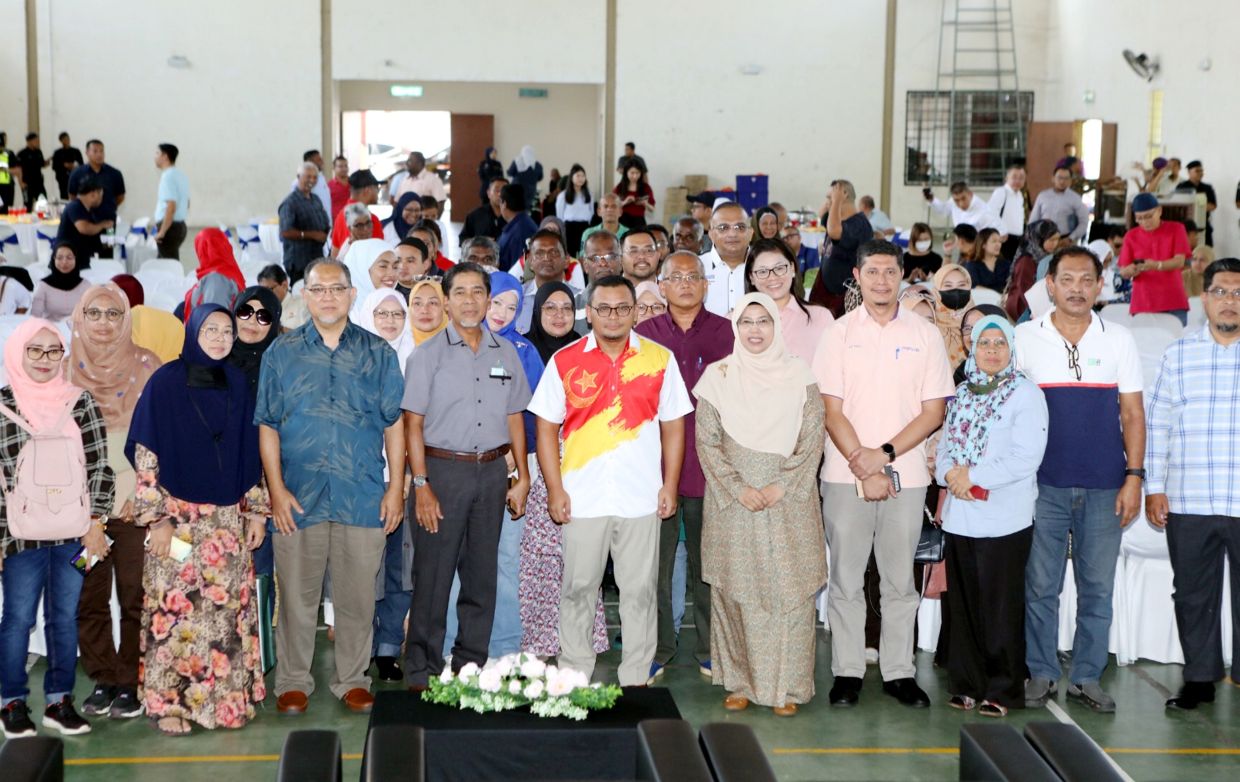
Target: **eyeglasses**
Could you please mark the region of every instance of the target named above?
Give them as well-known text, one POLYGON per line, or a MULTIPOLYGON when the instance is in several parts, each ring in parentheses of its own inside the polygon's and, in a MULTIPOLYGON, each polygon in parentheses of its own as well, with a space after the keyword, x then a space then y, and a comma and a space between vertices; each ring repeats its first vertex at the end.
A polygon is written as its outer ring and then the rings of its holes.
POLYGON ((1221 287, 1213 287, 1206 292, 1215 300, 1222 300, 1229 297, 1233 300, 1240 301, 1240 289, 1227 290, 1221 287))
POLYGON ((404 311, 400 310, 377 310, 373 312, 373 316, 376 321, 384 320, 395 321, 403 321, 406 316, 404 311))
POLYGON ((334 298, 342 296, 350 289, 349 286, 342 285, 322 286, 317 285, 305 288, 307 294, 315 298, 322 298, 328 296, 334 298))
POLYGON ((204 328, 201 333, 208 341, 232 341, 235 335, 231 328, 222 328, 212 325, 204 328))
MULTIPOLYGON (((1003 349, 1008 347, 1007 339, 999 338, 992 339, 984 337, 978 340, 975 347, 979 350, 987 348, 1003 349)), ((1078 373, 1078 380, 1080 379, 1078 373)))
POLYGON ((630 246, 624 249, 624 252, 630 255, 653 255, 657 253, 658 249, 656 245, 649 245, 647 246, 630 246))
POLYGON ((123 315, 123 311, 111 308, 104 310, 96 308, 89 308, 84 311, 84 315, 87 320, 93 322, 98 322, 101 318, 106 316, 107 321, 114 323, 119 321, 123 315))
POLYGON ((266 308, 255 308, 248 304, 245 304, 237 308, 235 314, 238 320, 248 320, 252 317, 256 318, 257 323, 264 326, 270 325, 273 321, 271 313, 266 308))
POLYGON ((639 315, 652 314, 657 315, 665 313, 667 308, 664 304, 657 303, 655 304, 637 304, 637 310, 639 315))
POLYGON ((751 272, 754 278, 760 280, 764 280, 773 275, 776 277, 786 277, 791 265, 785 262, 780 265, 768 268, 754 268, 751 272))
POLYGON ((557 260, 563 257, 563 253, 558 249, 553 249, 551 250, 540 250, 532 252, 531 255, 534 260, 557 260))
POLYGON ((1074 372, 1076 381, 1082 380, 1082 369, 1079 363, 1079 348, 1075 345, 1069 345, 1065 340, 1064 344, 1068 354, 1068 368, 1074 372))
POLYGON ((352 223, 351 226, 354 229, 363 229, 369 226, 373 225, 371 221, 367 220, 368 221, 360 221, 352 223))
POLYGON ((748 328, 762 327, 763 328, 773 326, 773 320, 768 317, 760 317, 756 319, 748 318, 743 318, 738 322, 738 326, 748 328))
POLYGON ((663 281, 673 285, 677 285, 686 282, 692 284, 699 283, 705 279, 703 275, 696 273, 682 274, 678 273, 674 273, 663 278, 663 281))
POLYGON ((595 264, 604 263, 611 263, 619 259, 619 254, 612 252, 614 253, 587 255, 585 259, 595 264))
POLYGON ((669 245, 667 241, 658 241, 655 245, 655 249, 658 250, 667 249, 669 245))
POLYGON ((735 223, 716 223, 711 225, 711 230, 715 230, 722 234, 733 232, 738 233, 743 233, 749 229, 749 224, 746 222, 739 222, 735 223))
POLYGON ((571 315, 574 311, 575 307, 571 304, 556 305, 547 303, 543 305, 542 312, 548 314, 562 314, 571 315))
POLYGON ((591 305, 591 307, 600 317, 609 318, 614 315, 622 318, 631 315, 635 309, 635 305, 621 305, 617 306, 603 305, 591 305))
POLYGON ((25 352, 28 359, 32 361, 38 361, 47 358, 54 362, 58 362, 64 357, 65 351, 62 347, 44 349, 37 346, 30 345, 25 347, 25 352))

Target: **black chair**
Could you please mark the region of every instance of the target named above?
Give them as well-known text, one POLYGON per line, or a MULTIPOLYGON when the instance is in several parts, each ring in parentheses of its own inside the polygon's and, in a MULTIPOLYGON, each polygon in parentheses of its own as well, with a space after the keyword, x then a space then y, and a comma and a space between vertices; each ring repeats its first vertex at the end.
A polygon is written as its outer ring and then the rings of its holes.
POLYGON ((371 727, 367 735, 360 778, 361 782, 422 782, 425 778, 425 740, 423 728, 415 725, 391 724, 371 727))
POLYGON ((699 736, 700 746, 716 782, 775 782, 776 777, 751 726, 734 723, 710 723, 702 727, 699 736))
POLYGON ((962 726, 960 733, 959 780, 971 782, 1058 782, 1059 778, 1030 744, 1010 725, 991 723, 972 723, 962 726))
POLYGON ((648 719, 638 723, 638 738, 637 779, 647 782, 712 782, 712 776, 695 742, 692 727, 685 720, 667 719, 648 719))
POLYGON ((341 742, 336 731, 318 730, 296 730, 287 735, 282 749, 277 772, 277 782, 342 782, 341 742))
POLYGON ((0 778, 7 782, 64 782, 64 768, 63 742, 60 738, 37 736, 8 739, 0 747, 0 778))
POLYGON ((1031 722, 1025 726, 1024 735, 1027 740, 1064 782, 1121 782, 1124 778, 1118 773, 1108 757, 1098 745, 1076 725, 1057 722, 1031 722))

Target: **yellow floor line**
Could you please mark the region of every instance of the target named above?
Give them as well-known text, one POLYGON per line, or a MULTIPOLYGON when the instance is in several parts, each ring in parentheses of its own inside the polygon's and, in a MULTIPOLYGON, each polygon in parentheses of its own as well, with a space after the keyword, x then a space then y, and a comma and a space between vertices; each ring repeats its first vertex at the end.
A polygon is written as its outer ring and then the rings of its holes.
MULTIPOLYGON (((190 756, 117 757, 66 759, 65 766, 117 765, 140 764, 217 763, 259 762, 277 762, 280 757, 277 753, 268 755, 224 755, 190 756)), ((359 753, 343 753, 342 760, 361 760, 363 756, 359 753)))

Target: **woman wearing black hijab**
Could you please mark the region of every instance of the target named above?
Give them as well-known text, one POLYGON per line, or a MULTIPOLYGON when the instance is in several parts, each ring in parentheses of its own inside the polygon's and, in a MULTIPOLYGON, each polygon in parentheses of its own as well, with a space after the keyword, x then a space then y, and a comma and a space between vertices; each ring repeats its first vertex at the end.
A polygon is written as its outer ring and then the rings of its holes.
POLYGON ((282 305, 274 292, 264 286, 251 286, 242 291, 237 297, 233 312, 237 325, 236 340, 228 357, 229 363, 244 372, 248 380, 251 395, 256 395, 262 355, 280 334, 280 320, 282 313, 282 305))
POLYGON ((525 335, 529 342, 534 345, 545 365, 556 351, 578 340, 582 335, 575 329, 576 307, 572 289, 565 282, 551 282, 543 285, 536 291, 530 329, 525 335))
POLYGON ((62 243, 54 249, 53 257, 49 262, 50 274, 42 279, 35 288, 30 315, 54 321, 63 320, 71 316, 78 302, 92 284, 80 276, 80 269, 74 249, 62 243))

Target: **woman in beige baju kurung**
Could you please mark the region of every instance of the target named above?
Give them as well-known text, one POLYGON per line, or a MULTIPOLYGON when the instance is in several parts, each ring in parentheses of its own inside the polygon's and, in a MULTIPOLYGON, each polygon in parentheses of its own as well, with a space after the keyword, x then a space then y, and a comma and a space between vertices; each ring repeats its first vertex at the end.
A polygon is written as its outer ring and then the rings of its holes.
POLYGON ((779 327, 779 312, 767 295, 755 292, 744 297, 732 314, 736 344, 731 356, 710 366, 693 391, 697 397, 697 450, 706 478, 703 539, 703 578, 712 586, 711 627, 713 682, 726 688, 725 708, 743 710, 751 702, 773 707, 779 716, 790 716, 814 695, 815 631, 814 596, 827 580, 824 532, 815 476, 823 450, 824 407, 807 363, 787 354, 779 327))

